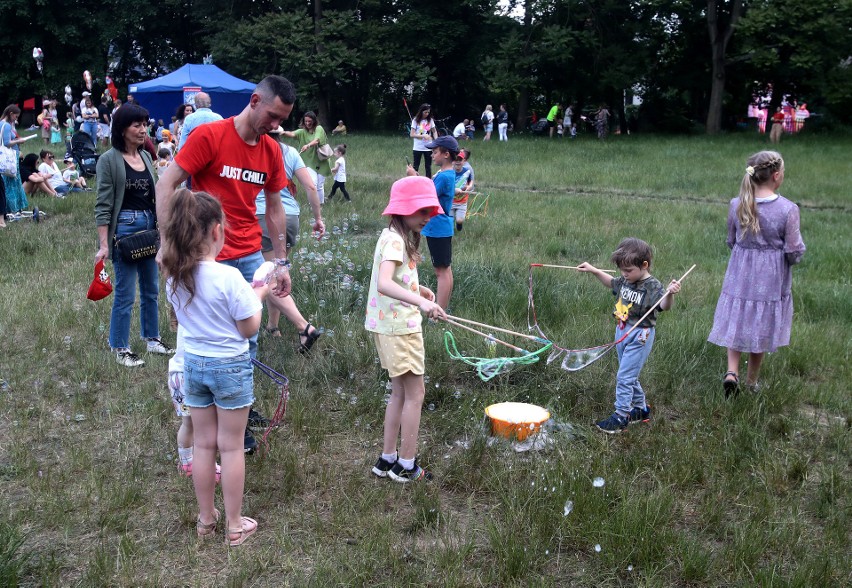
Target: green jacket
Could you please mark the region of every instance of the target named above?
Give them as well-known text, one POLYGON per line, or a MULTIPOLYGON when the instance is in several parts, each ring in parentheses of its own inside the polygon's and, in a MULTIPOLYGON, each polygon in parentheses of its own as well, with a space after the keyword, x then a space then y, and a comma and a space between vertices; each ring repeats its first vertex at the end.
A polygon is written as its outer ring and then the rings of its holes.
MULTIPOLYGON (((121 152, 113 148, 100 156, 97 165, 97 198, 95 206, 95 214, 96 226, 108 225, 108 235, 109 255, 112 259, 113 251, 113 242, 119 213, 123 205, 124 189, 126 181, 125 163, 121 152)), ((154 181, 156 177, 150 154, 143 150, 141 155, 147 169, 154 181)))

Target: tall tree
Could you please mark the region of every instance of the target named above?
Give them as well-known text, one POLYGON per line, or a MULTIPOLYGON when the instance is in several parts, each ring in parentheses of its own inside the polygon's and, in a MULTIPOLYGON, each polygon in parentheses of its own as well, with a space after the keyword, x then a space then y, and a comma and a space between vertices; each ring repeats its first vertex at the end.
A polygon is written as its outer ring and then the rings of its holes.
POLYGON ((739 20, 743 12, 743 0, 707 0, 706 14, 711 50, 711 59, 712 75, 711 92, 706 122, 706 130, 708 134, 714 134, 720 132, 722 125, 722 116, 726 79, 726 50, 739 20))

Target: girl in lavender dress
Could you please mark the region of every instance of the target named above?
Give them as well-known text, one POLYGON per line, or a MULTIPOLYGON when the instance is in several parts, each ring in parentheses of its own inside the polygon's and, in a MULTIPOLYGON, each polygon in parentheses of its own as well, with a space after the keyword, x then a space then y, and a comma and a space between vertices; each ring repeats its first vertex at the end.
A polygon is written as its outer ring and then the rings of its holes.
POLYGON ((763 151, 753 155, 748 159, 738 198, 732 200, 729 208, 727 245, 732 251, 708 341, 727 348, 727 371, 722 379, 726 398, 739 392, 739 365, 742 352, 749 354, 746 384, 752 390, 757 390, 759 373, 764 354, 789 344, 793 310, 791 291, 792 266, 800 261, 806 248, 800 233, 798 206, 776 193, 784 179, 784 164, 779 152, 763 151))

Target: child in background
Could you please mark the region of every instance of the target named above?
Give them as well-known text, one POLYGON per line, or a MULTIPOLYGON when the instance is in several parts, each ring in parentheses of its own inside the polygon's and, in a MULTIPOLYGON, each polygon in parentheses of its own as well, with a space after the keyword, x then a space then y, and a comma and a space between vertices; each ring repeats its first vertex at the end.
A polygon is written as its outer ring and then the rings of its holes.
POLYGON ((577 266, 580 271, 593 273, 616 297, 614 314, 618 321, 615 336, 617 342, 652 307, 662 298, 658 308, 641 322, 637 328, 623 341, 616 346, 619 360, 616 388, 615 412, 609 417, 594 424, 602 431, 609 434, 620 433, 631 423, 651 421, 651 407, 646 402, 645 393, 639 382, 639 374, 651 351, 655 337, 656 316, 659 311, 671 309, 673 302, 673 295, 680 291, 680 283, 674 279, 665 290, 661 283, 649 273, 652 260, 652 250, 648 244, 637 238, 623 239, 610 259, 621 270, 621 277, 615 278, 585 262, 577 266))
POLYGON ((466 213, 470 192, 473 191, 474 181, 474 173, 472 168, 469 163, 470 149, 462 149, 454 160, 453 165, 453 169, 455 173, 455 189, 454 198, 451 210, 451 215, 455 221, 456 230, 461 231, 463 228, 463 223, 466 217, 466 213))
POLYGON ((346 163, 344 158, 347 146, 343 143, 334 147, 334 153, 336 160, 331 172, 334 178, 333 186, 327 200, 331 200, 339 187, 347 202, 351 201, 349 194, 346 189, 345 184, 347 180, 346 163))
POLYGON ((65 131, 66 153, 71 153, 72 149, 72 142, 71 140, 75 130, 75 121, 73 115, 73 113, 69 111, 65 123, 65 131))
POLYGON ((726 398, 739 392, 739 365, 742 353, 749 353, 746 385, 756 391, 761 364, 765 353, 789 344, 793 313, 792 286, 792 266, 800 262, 806 248, 800 233, 798 206, 776 193, 784 179, 784 163, 779 153, 772 151, 762 151, 749 157, 738 197, 731 201, 729 209, 727 246, 732 250, 708 341, 727 348, 727 370, 722 379, 726 398))
POLYGON ((389 203, 382 214, 390 217, 389 225, 381 234, 374 253, 365 323, 365 330, 372 332, 382 367, 388 371, 392 386, 392 393, 385 412, 383 452, 371 470, 377 477, 389 477, 397 482, 404 483, 431 477, 416 461, 417 442, 422 405, 425 394, 425 353, 422 334, 420 310, 431 318, 446 318, 443 309, 435 303, 435 296, 431 290, 419 284, 417 267, 421 229, 441 210, 433 182, 424 177, 406 177, 394 183, 391 189, 389 203), (401 435, 401 445, 397 453, 397 442, 401 435))
POLYGON ((172 154, 168 149, 164 148, 160 148, 158 151, 158 159, 156 163, 156 172, 158 176, 165 172, 172 160, 172 154))
POLYGON ((64 161, 66 167, 63 171, 63 179, 70 187, 70 192, 91 191, 87 186, 85 178, 81 176, 77 170, 75 161, 70 157, 66 157, 64 161))
MULTIPOLYGON (((168 388, 177 416, 181 418, 181 424, 177 432, 178 472, 187 477, 192 477, 193 449, 193 428, 189 409, 184 403, 184 375, 183 371, 184 359, 183 341, 184 335, 183 330, 178 324, 177 329, 177 341, 175 354, 169 359, 168 368, 168 388)), ((221 467, 216 463, 215 468, 215 481, 219 484, 221 477, 221 467)))
MULTIPOLYGON (((440 169, 433 179, 441 208, 438 215, 431 219, 421 234, 427 237, 427 243, 437 280, 437 301, 439 306, 444 309, 448 308, 453 288, 452 255, 453 220, 450 216, 455 189, 455 173, 453 169, 453 163, 459 152, 459 147, 455 138, 448 136, 442 136, 424 146, 432 150, 432 160, 440 169)), ((408 176, 418 175, 416 171, 410 164, 407 169, 408 176)))
POLYGON ((184 366, 183 403, 190 408, 194 437, 192 478, 199 509, 196 530, 199 539, 214 536, 219 516, 214 500, 217 448, 220 456, 226 527, 225 541, 228 546, 239 546, 257 530, 257 521, 241 515, 245 476, 244 436, 249 410, 254 401, 252 371, 248 339, 256 334, 260 325, 263 299, 269 291, 263 281, 253 290, 238 270, 214 261, 224 246, 224 214, 218 201, 207 193, 177 190, 169 205, 171 209, 161 249, 162 266, 167 276, 166 292, 183 332, 184 366))
POLYGON ((57 119, 51 119, 51 133, 50 140, 51 144, 58 144, 62 143, 62 137, 60 124, 57 119))

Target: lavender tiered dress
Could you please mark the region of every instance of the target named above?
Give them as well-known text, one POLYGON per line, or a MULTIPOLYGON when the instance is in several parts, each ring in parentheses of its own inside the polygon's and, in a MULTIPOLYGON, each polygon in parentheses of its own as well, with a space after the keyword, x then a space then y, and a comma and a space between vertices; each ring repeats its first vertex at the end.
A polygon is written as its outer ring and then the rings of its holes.
POLYGON ((758 234, 742 232, 736 213, 740 198, 733 199, 729 207, 727 244, 732 250, 722 289, 715 312, 713 325, 708 341, 717 345, 737 351, 751 353, 774 352, 778 347, 789 345, 793 311, 791 291, 792 266, 800 261, 806 248, 800 233, 798 206, 785 198, 779 197, 757 202, 760 230, 758 234))

